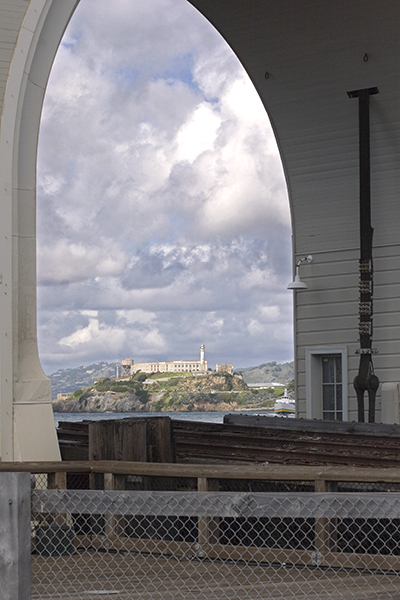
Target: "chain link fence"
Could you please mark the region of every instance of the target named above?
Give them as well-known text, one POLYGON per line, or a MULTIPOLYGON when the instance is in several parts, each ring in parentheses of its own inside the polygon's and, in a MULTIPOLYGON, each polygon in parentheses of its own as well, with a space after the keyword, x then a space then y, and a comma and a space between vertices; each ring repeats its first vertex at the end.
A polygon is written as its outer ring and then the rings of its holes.
MULTIPOLYGON (((372 491, 317 493, 303 490, 300 482, 295 490, 275 491, 252 491, 250 485, 237 491, 189 491, 193 482, 179 481, 176 486, 184 491, 168 490, 47 490, 36 487, 32 492, 32 599, 73 600, 88 598, 150 599, 155 600, 277 599, 400 600, 400 496, 398 492, 372 491)), ((142 485, 144 480, 131 480, 129 486, 142 485)))

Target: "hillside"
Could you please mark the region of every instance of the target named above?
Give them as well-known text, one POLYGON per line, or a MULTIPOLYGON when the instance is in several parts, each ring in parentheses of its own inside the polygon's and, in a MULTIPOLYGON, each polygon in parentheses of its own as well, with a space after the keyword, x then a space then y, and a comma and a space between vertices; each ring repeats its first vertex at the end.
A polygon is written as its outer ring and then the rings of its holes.
POLYGON ((142 373, 138 373, 131 379, 118 381, 108 378, 103 379, 87 389, 75 391, 67 400, 53 403, 54 412, 102 412, 106 411, 127 412, 228 411, 258 409, 272 409, 276 395, 282 394, 284 390, 250 390, 241 376, 235 375, 210 373, 206 375, 193 375, 186 373, 170 375, 154 375, 147 377, 142 373))
POLYGON ((274 361, 272 362, 262 364, 256 367, 245 368, 235 370, 241 372, 246 383, 267 383, 278 382, 286 385, 294 379, 294 362, 290 362, 279 364, 274 361))
POLYGON ((116 376, 116 371, 117 363, 99 362, 91 365, 74 368, 65 369, 61 369, 49 376, 52 383, 52 396, 54 400, 58 393, 72 393, 77 389, 93 385, 93 383, 101 378, 116 376))

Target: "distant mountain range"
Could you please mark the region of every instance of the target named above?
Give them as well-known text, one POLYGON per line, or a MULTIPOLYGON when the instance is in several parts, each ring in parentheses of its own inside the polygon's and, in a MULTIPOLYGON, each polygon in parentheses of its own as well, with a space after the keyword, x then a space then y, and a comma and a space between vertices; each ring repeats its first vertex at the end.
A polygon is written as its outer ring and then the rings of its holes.
POLYGON ((240 369, 236 369, 236 372, 241 371, 244 379, 247 384, 256 383, 269 383, 276 382, 284 384, 287 384, 294 379, 294 365, 293 361, 280 364, 274 361, 273 362, 265 363, 258 366, 240 369))
MULTIPOLYGON (((52 393, 53 399, 56 399, 58 393, 72 393, 78 389, 89 386, 99 379, 107 377, 113 378, 116 377, 118 363, 99 362, 86 366, 82 366, 75 368, 61 369, 49 376, 52 383, 52 393)), ((294 377, 294 362, 279 364, 274 361, 269 363, 265 363, 256 367, 251 367, 234 370, 237 372, 242 372, 245 383, 265 383, 278 382, 284 384, 289 383, 294 377)))
POLYGON ((101 378, 109 377, 111 378, 116 377, 118 363, 99 362, 88 366, 82 366, 75 368, 61 369, 49 376, 52 383, 52 396, 54 400, 58 393, 72 393, 78 389, 90 386, 96 381, 101 378))

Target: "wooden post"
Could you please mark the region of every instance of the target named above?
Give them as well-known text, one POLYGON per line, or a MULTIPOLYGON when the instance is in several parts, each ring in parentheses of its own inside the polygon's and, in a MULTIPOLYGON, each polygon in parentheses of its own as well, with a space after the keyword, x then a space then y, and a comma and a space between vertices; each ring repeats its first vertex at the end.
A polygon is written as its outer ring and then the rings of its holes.
POLYGON ((0 587, 2 600, 31 600, 31 502, 30 498, 31 492, 31 478, 29 473, 0 473, 0 587))
MULTIPOLYGON (((203 517, 199 517, 198 522, 198 542, 201 547, 208 544, 218 543, 219 537, 219 518, 203 517)), ((198 480, 198 491, 202 492, 211 491, 219 491, 219 480, 200 477, 198 480)))
MULTIPOLYGON (((175 454, 171 421, 170 417, 152 417, 147 419, 147 461, 157 463, 171 463, 175 462, 175 454)), ((173 478, 167 477, 159 477, 155 479, 148 480, 147 485, 148 489, 175 490, 175 482, 173 478)))
MULTIPOLYGON (((171 423, 171 419, 167 417, 154 417, 146 418, 136 417, 131 419, 117 420, 89 423, 89 460, 102 460, 169 463, 175 462, 175 455, 171 423)), ((148 477, 142 476, 143 489, 174 489, 174 481, 170 478, 159 477, 153 481, 148 477)), ((95 489, 103 489, 103 476, 99 474, 91 475, 92 482, 91 487, 95 489)))
MULTIPOLYGON (((48 489, 63 490, 67 488, 67 472, 53 472, 48 474, 48 489)), ((72 520, 69 514, 59 514, 54 517, 54 523, 58 525, 72 525, 72 520)))
POLYGON ((48 489, 64 490, 67 489, 67 473, 65 472, 54 472, 52 473, 48 473, 48 489))
MULTIPOLYGON (((337 519, 320 518, 315 520, 315 546, 316 552, 322 556, 328 552, 334 551, 336 543, 337 533, 337 519)), ((337 487, 336 482, 328 482, 324 480, 315 480, 315 492, 320 493, 335 491, 337 487)))
MULTIPOLYGON (((123 533, 123 516, 105 515, 105 533, 108 538, 115 538, 119 536, 123 533)), ((104 473, 104 490, 110 491, 119 490, 123 490, 124 488, 125 477, 116 475, 109 473, 104 473)))
MULTIPOLYGON (((328 550, 328 530, 327 526, 328 522, 326 518, 320 518, 315 520, 315 548, 317 555, 317 560, 319 563, 319 557, 322 557, 328 550)), ((328 491, 327 490, 326 480, 315 480, 315 492, 323 493, 328 491)))

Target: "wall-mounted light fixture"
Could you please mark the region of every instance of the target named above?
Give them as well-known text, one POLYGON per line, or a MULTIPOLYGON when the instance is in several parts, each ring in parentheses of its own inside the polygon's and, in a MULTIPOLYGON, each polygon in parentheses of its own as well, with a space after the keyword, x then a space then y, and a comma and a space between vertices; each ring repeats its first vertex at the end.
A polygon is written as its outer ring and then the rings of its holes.
POLYGON ((301 289, 306 289, 308 288, 307 284, 300 279, 299 270, 300 265, 305 262, 310 263, 314 260, 313 259, 312 255, 308 255, 308 256, 301 258, 296 264, 294 281, 290 282, 286 289, 294 289, 292 290, 301 289))

